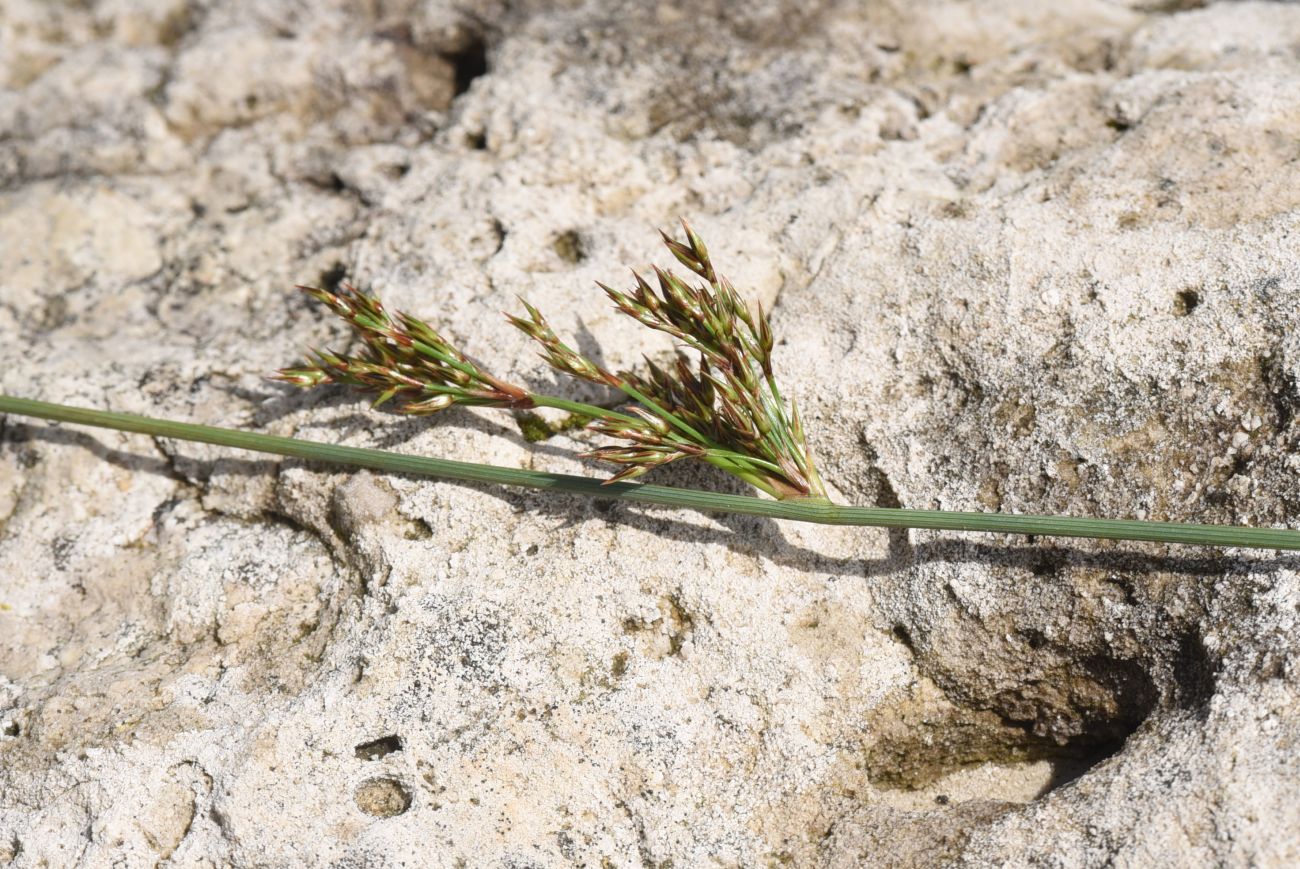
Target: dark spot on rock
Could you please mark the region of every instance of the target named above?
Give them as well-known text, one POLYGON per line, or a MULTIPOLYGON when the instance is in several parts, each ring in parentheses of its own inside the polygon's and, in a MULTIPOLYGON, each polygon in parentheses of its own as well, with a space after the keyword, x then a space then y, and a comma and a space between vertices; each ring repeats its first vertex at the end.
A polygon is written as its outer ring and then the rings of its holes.
POLYGON ((495 255, 501 251, 508 235, 508 231, 504 224, 497 218, 493 218, 489 221, 488 228, 488 240, 492 248, 488 255, 489 257, 495 255))
POLYGON ((183 5, 168 14, 159 27, 157 35, 159 45, 166 48, 174 48, 195 28, 197 15, 188 5, 183 5))
POLYGON ((1189 288, 1176 293, 1174 303, 1174 314, 1181 317, 1190 315, 1201 303, 1201 297, 1197 290, 1189 288))
POLYGON ((6 737, 15 737, 19 736, 21 732, 19 724, 15 721, 10 721, 5 723, 2 732, 6 737))
POLYGON ((893 636, 912 653, 916 654, 916 648, 910 632, 903 624, 895 624, 892 629, 893 636))
POLYGON ((61 570, 66 570, 70 562, 72 554, 75 548, 75 538, 64 535, 60 535, 51 543, 51 551, 56 569, 61 570))
POLYGON ((66 324, 69 320, 69 306, 66 298, 62 296, 55 296, 47 301, 42 312, 38 327, 44 331, 56 329, 66 324))
POLYGON ((552 243, 552 247, 555 252, 562 260, 571 264, 576 264, 586 258, 583 240, 576 230, 570 229, 558 235, 552 243))
POLYGON ((1179 638, 1177 651, 1173 659, 1174 699, 1179 707, 1193 712, 1203 718, 1208 714, 1209 703, 1215 692, 1218 667, 1198 634, 1189 631, 1179 638))
POLYGON ((944 218, 953 219, 965 217, 969 214, 969 207, 966 202, 959 200, 949 200, 941 205, 938 210, 938 215, 944 218))
POLYGON ((1047 644, 1047 640, 1044 634, 1039 630, 1035 628, 1027 628, 1018 632, 1019 635, 1031 649, 1037 650, 1042 648, 1047 644))
POLYGON ((390 735, 356 745, 354 749, 355 756, 360 760, 373 761, 403 750, 403 741, 399 735, 390 735))
POLYGON ((346 268, 342 262, 336 261, 327 269, 322 272, 318 279, 320 288, 324 289, 332 293, 337 291, 347 274, 346 268))
POLYGON ((620 678, 626 673, 628 665, 628 655, 625 651, 614 654, 610 668, 611 675, 615 678, 620 678))
POLYGON ((1047 577, 1057 575, 1066 565, 1066 556, 1062 553, 1049 550, 1044 550, 1037 554, 1030 568, 1031 573, 1037 577, 1047 577))
POLYGON ((561 854, 572 864, 577 865, 580 863, 576 844, 572 836, 562 830, 556 833, 556 841, 561 854))
POLYGON ((488 68, 486 40, 480 35, 472 35, 467 38, 462 46, 452 52, 447 53, 445 57, 454 67, 454 95, 459 96, 468 90, 475 79, 487 73, 488 68))
POLYGON ((366 781, 359 785, 354 794, 354 799, 359 809, 369 815, 381 818, 393 817, 405 813, 410 807, 412 798, 410 793, 401 782, 392 778, 374 778, 366 781))
POLYGON ((1154 13, 1173 14, 1204 8, 1209 5, 1209 0, 1155 0, 1139 7, 1142 11, 1154 13))

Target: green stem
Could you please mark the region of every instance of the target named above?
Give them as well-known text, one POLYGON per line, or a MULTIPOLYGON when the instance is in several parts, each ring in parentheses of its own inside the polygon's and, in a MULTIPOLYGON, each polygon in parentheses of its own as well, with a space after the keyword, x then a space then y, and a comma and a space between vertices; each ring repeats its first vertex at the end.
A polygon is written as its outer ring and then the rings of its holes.
POLYGON ((466 363, 428 344, 417 339, 412 339, 412 345, 417 351, 464 373, 481 382, 482 372, 472 364, 466 363))
POLYGON ((753 486, 774 497, 782 497, 766 476, 754 470, 751 458, 726 450, 657 403, 630 384, 621 380, 618 385, 620 389, 667 423, 675 427, 695 443, 706 448, 705 460, 719 468, 740 478, 753 486), (731 456, 740 456, 739 460, 731 456))
MULTIPOLYGON (((780 496, 777 490, 769 484, 764 476, 751 470, 753 465, 767 466, 775 473, 783 473, 780 466, 733 451, 710 447, 702 458, 721 469, 738 477, 775 498, 780 496)), ((550 396, 529 395, 535 406, 548 407, 595 418, 613 417, 639 425, 644 424, 644 420, 618 411, 550 396)))
POLYGON ((611 409, 569 400, 551 396, 530 394, 529 397, 535 406, 544 407, 567 411, 572 414, 591 417, 595 419, 612 417, 632 423, 638 426, 644 425, 645 421, 635 416, 611 409))
POLYGON ((624 380, 619 380, 619 388, 650 411, 689 437, 697 444, 709 447, 717 447, 718 445, 714 443, 677 416, 665 409, 624 380))
POLYGON ((0 412, 212 444, 324 462, 468 482, 510 485, 579 494, 594 497, 716 512, 735 513, 825 524, 1024 534, 1287 550, 1300 550, 1300 531, 1145 521, 839 506, 822 499, 771 500, 636 483, 603 484, 595 479, 393 453, 68 406, 0 395, 0 412))

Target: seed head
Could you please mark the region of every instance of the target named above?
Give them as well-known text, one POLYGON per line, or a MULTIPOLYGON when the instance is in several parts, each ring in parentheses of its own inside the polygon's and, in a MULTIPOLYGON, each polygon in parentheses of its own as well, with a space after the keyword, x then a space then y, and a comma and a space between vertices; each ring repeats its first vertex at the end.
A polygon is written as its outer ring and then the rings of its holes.
POLYGON ((773 333, 761 305, 751 311, 730 282, 717 273, 701 237, 683 220, 684 241, 660 233, 671 254, 696 278, 695 282, 654 266, 652 283, 633 271, 633 288, 626 293, 599 283, 618 311, 675 339, 678 351, 669 366, 646 360, 645 372, 610 372, 561 341, 542 313, 521 299, 527 316, 507 315, 510 323, 541 345, 541 356, 552 367, 575 378, 621 390, 633 404, 621 411, 532 394, 522 387, 498 379, 470 359, 425 322, 403 312, 390 317, 379 299, 344 284, 337 292, 311 287, 300 288, 348 322, 362 346, 354 355, 312 350, 306 363, 279 371, 276 379, 305 388, 341 382, 376 394, 375 406, 395 401, 400 412, 427 415, 457 404, 525 409, 536 406, 569 407, 591 417, 590 430, 623 443, 599 447, 584 455, 624 466, 609 482, 634 478, 662 465, 687 457, 709 462, 780 498, 824 495, 824 489, 811 460, 797 410, 787 408, 772 374, 773 333))
POLYGON ((358 353, 351 355, 313 349, 304 365, 280 370, 274 379, 305 388, 339 382, 377 394, 375 407, 396 399, 400 413, 429 414, 457 404, 519 408, 532 406, 526 390, 497 379, 472 361, 424 322, 404 312, 390 318, 380 300, 344 283, 337 292, 313 287, 299 287, 348 322, 362 346, 358 353))
POLYGON ((660 424, 651 430, 597 420, 592 427, 606 435, 635 442, 640 449, 602 449, 592 454, 603 460, 634 465, 643 470, 691 454, 738 474, 781 497, 825 494, 796 421, 787 410, 775 383, 771 355, 775 343, 768 318, 760 306, 752 312, 730 282, 717 273, 702 239, 685 221, 683 242, 661 233, 668 250, 703 283, 693 283, 657 266, 653 268, 654 284, 633 271, 633 287, 626 292, 598 283, 618 311, 673 338, 680 346, 673 365, 666 369, 647 360, 647 374, 606 372, 562 344, 534 307, 525 304, 530 319, 511 317, 511 322, 543 345, 543 356, 552 366, 574 376, 620 388, 636 401, 642 413, 660 424))

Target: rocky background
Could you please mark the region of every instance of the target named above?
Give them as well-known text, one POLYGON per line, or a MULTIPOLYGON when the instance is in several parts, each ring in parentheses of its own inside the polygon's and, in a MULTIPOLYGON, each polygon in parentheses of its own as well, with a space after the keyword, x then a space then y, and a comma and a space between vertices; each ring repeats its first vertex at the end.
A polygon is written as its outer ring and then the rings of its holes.
MULTIPOLYGON (((774 310, 781 378, 802 405, 825 476, 848 503, 1300 525, 1300 7, 1278 3, 1112 2, 423 2, 412 0, 0 0, 0 388, 7 394, 481 462, 605 474, 576 456, 589 437, 568 431, 531 444, 510 414, 455 411, 418 422, 376 412, 343 390, 297 393, 263 379, 314 343, 346 347, 344 330, 290 287, 352 280, 426 319, 510 377, 548 386, 553 378, 500 316, 523 294, 610 366, 632 366, 664 345, 612 311, 593 284, 666 259, 653 231, 687 215, 743 292, 774 310)), ((1300 846, 1300 558, 1279 553, 802 526, 344 471, 188 444, 0 417, 0 866, 419 866, 1296 865, 1300 846)), ((673 466, 657 482, 741 491, 708 469, 673 466)))

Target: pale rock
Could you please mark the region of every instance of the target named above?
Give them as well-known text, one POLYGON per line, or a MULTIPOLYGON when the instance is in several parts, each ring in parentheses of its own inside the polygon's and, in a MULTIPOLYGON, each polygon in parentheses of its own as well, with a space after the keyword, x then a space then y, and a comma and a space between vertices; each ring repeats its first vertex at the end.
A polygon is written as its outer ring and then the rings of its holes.
MULTIPOLYGON (((454 411, 428 421, 375 412, 346 392, 297 393, 264 379, 310 346, 346 346, 343 330, 291 286, 351 280, 437 326, 504 376, 587 400, 609 396, 550 374, 499 314, 527 297, 579 346, 617 368, 665 353, 667 343, 613 312, 594 285, 668 259, 653 231, 689 216, 741 291, 773 312, 783 388, 796 398, 835 497, 853 503, 1289 526, 1299 522, 1295 408, 1300 396, 1300 196, 1295 160, 1300 131, 1300 9, 1280 3, 710 3, 190 2, 0 3, 0 390, 8 394, 506 466, 594 474, 579 431, 528 444, 509 414, 454 411)), ((1276 553, 796 525, 343 470, 164 439, 58 426, 0 417, 0 864, 16 866, 1294 865, 1300 862, 1300 562, 1276 553)), ((706 468, 672 465, 656 481, 736 492, 744 487, 706 468)))

